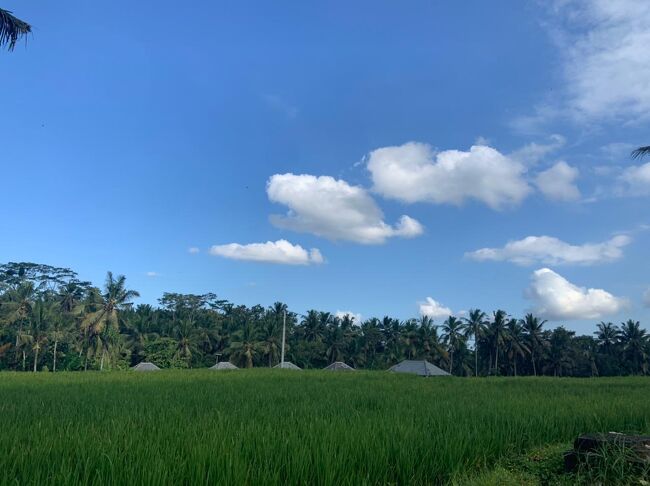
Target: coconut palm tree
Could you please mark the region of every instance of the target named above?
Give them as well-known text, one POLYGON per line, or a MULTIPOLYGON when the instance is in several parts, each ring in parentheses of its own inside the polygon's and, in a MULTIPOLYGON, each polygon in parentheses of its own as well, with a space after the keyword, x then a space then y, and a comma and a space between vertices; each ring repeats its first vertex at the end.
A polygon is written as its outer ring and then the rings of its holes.
POLYGON ((251 320, 247 320, 243 327, 233 334, 233 340, 228 350, 229 352, 239 363, 244 362, 247 368, 252 368, 254 359, 260 349, 260 344, 258 340, 258 331, 251 320))
POLYGON ((100 370, 103 370, 104 362, 111 344, 115 337, 119 332, 119 327, 120 313, 132 306, 132 300, 140 295, 137 291, 126 289, 125 284, 126 278, 122 274, 115 279, 112 273, 108 271, 104 289, 104 293, 100 295, 99 309, 86 315, 82 322, 82 328, 89 337, 95 344, 95 351, 100 346, 101 352, 100 370))
POLYGON ((526 344, 530 352, 532 367, 534 376, 537 376, 536 358, 543 348, 544 344, 543 331, 542 332, 543 325, 548 321, 542 320, 530 313, 529 312, 521 322, 526 336, 526 344))
POLYGON ((494 370, 495 374, 499 374, 499 370, 498 359, 501 348, 504 346, 507 335, 507 313, 502 310, 493 311, 493 319, 488 328, 489 337, 494 347, 495 356, 494 365, 494 370))
POLYGON ((0 47, 4 47, 6 46, 9 51, 13 50, 17 41, 31 32, 31 26, 27 23, 17 18, 9 11, 0 8, 0 47))
POLYGON ((487 320, 486 321, 487 316, 484 312, 478 309, 471 309, 468 314, 468 318, 462 318, 465 323, 464 328, 464 333, 467 338, 474 338, 474 344, 475 366, 474 368, 476 378, 478 375, 478 343, 480 338, 484 336, 486 332, 487 320))
POLYGON ((281 348, 282 314, 278 314, 273 311, 268 311, 260 329, 261 346, 263 354, 268 358, 268 366, 271 367, 278 361, 278 357, 280 354, 281 348))
POLYGON ((513 372, 514 376, 517 376, 517 362, 518 358, 523 358, 529 351, 529 350, 525 343, 526 338, 523 327, 518 320, 513 318, 508 320, 507 326, 506 347, 506 353, 513 367, 513 372))
POLYGON ((601 322, 597 324, 596 340, 600 348, 605 354, 610 355, 620 338, 620 331, 618 327, 611 322, 604 323, 602 320, 601 322))
POLYGON ((18 361, 21 351, 23 356, 23 370, 25 367, 25 358, 26 334, 24 330, 28 325, 33 312, 33 307, 36 300, 36 290, 32 281, 24 281, 15 288, 8 292, 8 300, 4 305, 6 314, 5 321, 6 323, 16 327, 16 338, 15 342, 16 356, 16 361, 18 361))
POLYGON ((450 359, 449 360, 450 364, 448 372, 453 373, 453 360, 454 352, 459 349, 464 340, 463 331, 463 325, 461 320, 454 316, 449 316, 444 322, 441 327, 443 340, 447 345, 450 359))
POLYGON ((649 337, 644 329, 640 328, 640 322, 630 319, 621 324, 621 329, 620 340, 625 354, 631 366, 632 373, 642 372, 644 375, 647 371, 647 349, 649 337))
POLYGON ((46 342, 47 342, 48 334, 47 330, 51 323, 51 321, 55 319, 55 314, 54 307, 55 303, 42 300, 38 300, 34 306, 30 329, 32 338, 31 342, 34 355, 33 372, 37 371, 38 360, 39 354, 46 342))

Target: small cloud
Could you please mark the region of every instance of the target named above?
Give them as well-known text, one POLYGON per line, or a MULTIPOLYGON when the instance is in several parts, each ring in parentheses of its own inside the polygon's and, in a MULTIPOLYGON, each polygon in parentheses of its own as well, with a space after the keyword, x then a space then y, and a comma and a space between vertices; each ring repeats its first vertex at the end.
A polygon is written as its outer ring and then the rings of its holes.
POLYGON ((188 253, 192 254, 196 254, 200 253, 200 249, 197 247, 192 247, 188 248, 188 253))
POLYGON ((161 276, 162 275, 157 272, 153 271, 148 271, 147 273, 146 271, 146 276, 152 278, 156 278, 161 276))
POLYGON ((631 166, 624 170, 617 178, 618 185, 615 190, 616 194, 620 196, 650 196, 650 161, 640 166, 631 166))
POLYGON ((547 199, 558 201, 574 201, 580 199, 581 194, 574 182, 579 175, 578 169, 569 165, 565 161, 560 161, 546 170, 541 172, 536 176, 535 183, 538 188, 547 199))
POLYGON ((474 144, 475 145, 489 146, 490 144, 490 139, 487 138, 482 136, 478 136, 475 141, 474 144))
POLYGON ((425 302, 421 302, 419 305, 419 310, 421 315, 429 317, 433 319, 446 318, 454 314, 450 308, 446 307, 439 302, 430 297, 427 297, 425 302))
POLYGON ((646 289, 643 295, 643 302, 644 306, 650 308, 650 287, 646 289))
POLYGON ((299 245, 294 245, 286 240, 279 240, 274 242, 270 241, 263 243, 240 244, 234 243, 212 246, 209 252, 212 255, 231 259, 281 264, 298 265, 321 264, 324 260, 322 255, 318 249, 314 248, 307 250, 299 245))

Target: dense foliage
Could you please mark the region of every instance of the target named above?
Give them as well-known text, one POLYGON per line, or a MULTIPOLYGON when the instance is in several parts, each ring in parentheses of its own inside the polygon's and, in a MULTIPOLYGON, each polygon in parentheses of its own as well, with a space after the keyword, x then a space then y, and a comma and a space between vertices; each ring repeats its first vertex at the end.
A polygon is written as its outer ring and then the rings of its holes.
POLYGON ((427 316, 403 321, 390 317, 372 318, 356 324, 350 316, 340 318, 330 313, 311 310, 304 315, 298 315, 279 302, 270 307, 234 305, 210 293, 202 295, 164 293, 157 307, 145 304, 134 306, 133 300, 139 294, 127 288, 124 276, 114 277, 109 271, 103 290, 79 279, 73 270, 30 263, 8 263, 0 266, 0 369, 31 371, 50 370, 124 369, 143 361, 151 361, 164 368, 194 368, 210 366, 218 359, 228 360, 242 367, 269 367, 279 363, 283 315, 287 316, 287 359, 304 368, 321 368, 334 361, 344 361, 357 368, 383 369, 403 359, 426 359, 458 375, 516 375, 601 376, 647 374, 650 351, 650 337, 637 321, 629 320, 618 326, 612 323, 600 322, 593 336, 579 336, 561 326, 551 330, 543 328, 546 322, 530 314, 518 319, 499 309, 490 315, 474 309, 463 318, 450 316, 438 326, 427 316))
MULTIPOLYGON (((525 452, 546 444, 568 444, 583 431, 627 431, 650 432, 650 382, 644 377, 557 380, 543 377, 470 379, 426 378, 380 372, 335 373, 321 370, 297 372, 257 369, 231 372, 217 372, 206 370, 167 370, 156 373, 4 373, 0 382, 0 484, 115 485, 132 484, 307 484, 311 485, 446 484, 451 480, 492 469, 497 459, 525 452)), ((526 484, 497 482, 489 484, 526 484)))

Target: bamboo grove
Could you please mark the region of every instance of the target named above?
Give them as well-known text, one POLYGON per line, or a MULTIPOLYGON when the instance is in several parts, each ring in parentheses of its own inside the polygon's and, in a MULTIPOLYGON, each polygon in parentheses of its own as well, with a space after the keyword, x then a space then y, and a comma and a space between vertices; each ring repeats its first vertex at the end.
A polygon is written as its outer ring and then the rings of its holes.
POLYGON ((291 312, 284 303, 277 302, 269 307, 236 305, 209 293, 203 295, 164 293, 156 307, 146 304, 135 305, 136 291, 127 289, 125 277, 108 273, 103 289, 81 280, 73 270, 32 263, 7 263, 0 266, 0 370, 33 371, 62 371, 127 369, 141 361, 151 361, 163 368, 198 368, 210 366, 218 359, 228 360, 242 367, 270 367, 279 363, 283 315, 287 315, 287 359, 304 368, 321 368, 334 361, 344 361, 359 369, 384 369, 403 359, 426 359, 459 376, 509 375, 602 376, 648 374, 650 338, 638 321, 628 320, 618 325, 608 322, 597 323, 593 335, 578 335, 562 326, 550 329, 546 322, 531 314, 517 318, 500 309, 489 313, 474 308, 463 317, 450 316, 439 324, 426 316, 404 321, 389 317, 367 319, 357 324, 349 315, 340 318, 328 312, 310 310, 304 316, 291 312))

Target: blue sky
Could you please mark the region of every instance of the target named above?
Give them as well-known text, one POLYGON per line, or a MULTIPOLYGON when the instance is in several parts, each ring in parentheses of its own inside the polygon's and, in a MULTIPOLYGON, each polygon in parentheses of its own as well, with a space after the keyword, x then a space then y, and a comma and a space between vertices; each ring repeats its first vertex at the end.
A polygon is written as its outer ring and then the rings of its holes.
POLYGON ((163 291, 212 292, 238 303, 269 305, 280 299, 300 313, 310 308, 405 318, 427 312, 440 322, 448 312, 504 308, 516 316, 530 309, 579 331, 592 331, 595 321, 634 317, 648 325, 649 245, 650 162, 628 157, 634 147, 650 143, 650 7, 644 1, 482 2, 323 2, 191 2, 190 6, 164 1, 58 2, 5 0, 2 6, 33 24, 34 36, 11 53, 0 53, 3 104, 0 125, 2 179, 0 261, 38 261, 73 268, 84 278, 101 283, 107 270, 124 274, 145 302, 155 303, 163 291))

